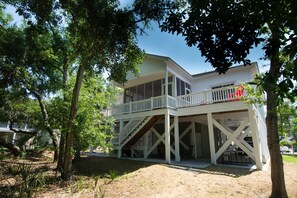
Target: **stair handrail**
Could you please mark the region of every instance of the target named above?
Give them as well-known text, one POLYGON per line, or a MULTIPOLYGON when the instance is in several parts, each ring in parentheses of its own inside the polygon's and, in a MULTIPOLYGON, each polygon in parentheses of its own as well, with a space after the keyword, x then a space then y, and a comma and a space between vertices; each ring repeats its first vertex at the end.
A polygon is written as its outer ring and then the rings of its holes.
MULTIPOLYGON (((139 128, 141 129, 145 123, 146 124, 151 118, 151 116, 146 116, 148 117, 143 117, 145 118, 141 119, 140 123, 139 121, 137 125, 135 125, 135 127, 131 130, 129 132, 125 137, 121 138, 120 145, 124 144, 122 143, 125 142, 127 138, 131 133, 135 133, 135 131, 138 127, 139 128)), ((133 137, 132 135, 131 139, 133 137)))
POLYGON ((132 130, 140 124, 138 123, 141 123, 143 119, 147 118, 146 117, 142 117, 142 118, 133 119, 128 122, 123 128, 120 133, 120 143, 129 135, 132 130), (129 126, 133 125, 132 126, 132 127, 129 126))

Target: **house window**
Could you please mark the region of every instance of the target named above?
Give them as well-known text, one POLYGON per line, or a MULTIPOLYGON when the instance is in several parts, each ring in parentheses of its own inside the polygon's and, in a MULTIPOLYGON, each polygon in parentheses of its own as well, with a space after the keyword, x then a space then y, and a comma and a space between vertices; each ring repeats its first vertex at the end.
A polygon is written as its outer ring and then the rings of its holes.
POLYGON ((178 78, 176 78, 176 82, 177 96, 188 94, 192 93, 191 92, 191 85, 178 78))
MULTIPOLYGON (((169 77, 168 78, 168 95, 172 96, 173 90, 172 91, 173 87, 172 85, 173 83, 173 77, 171 76, 169 77)), ((163 79, 163 95, 165 95, 165 79, 163 79)))

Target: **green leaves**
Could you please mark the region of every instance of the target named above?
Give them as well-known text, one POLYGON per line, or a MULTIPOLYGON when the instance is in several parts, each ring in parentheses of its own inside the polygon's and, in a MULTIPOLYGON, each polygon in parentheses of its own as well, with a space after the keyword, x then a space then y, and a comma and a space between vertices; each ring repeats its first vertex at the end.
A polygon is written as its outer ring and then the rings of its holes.
POLYGON ((107 83, 99 74, 94 76, 88 76, 84 81, 83 87, 82 87, 78 105, 79 105, 78 115, 77 116, 75 129, 76 133, 76 145, 81 149, 85 149, 91 146, 99 146, 103 149, 108 149, 110 146, 107 140, 112 138, 112 134, 113 118, 106 117, 102 114, 102 110, 110 106, 113 101, 114 101, 116 96, 113 94, 116 94, 112 85, 107 83))
POLYGON ((232 64, 242 62, 245 64, 249 64, 250 62, 246 57, 253 45, 259 44, 263 39, 258 36, 260 35, 259 30, 265 22, 252 18, 250 12, 249 3, 244 3, 241 1, 229 1, 189 1, 187 6, 169 12, 165 20, 161 25, 162 30, 173 33, 182 34, 185 38, 187 45, 192 46, 196 46, 201 52, 202 56, 206 56, 206 61, 211 63, 219 73, 225 73, 232 64))
POLYGON ((291 103, 287 101, 286 101, 280 105, 277 110, 279 119, 278 123, 279 133, 281 135, 283 135, 289 137, 293 137, 296 142, 297 142, 297 130, 296 132, 297 126, 297 113, 296 108, 293 103, 291 103))

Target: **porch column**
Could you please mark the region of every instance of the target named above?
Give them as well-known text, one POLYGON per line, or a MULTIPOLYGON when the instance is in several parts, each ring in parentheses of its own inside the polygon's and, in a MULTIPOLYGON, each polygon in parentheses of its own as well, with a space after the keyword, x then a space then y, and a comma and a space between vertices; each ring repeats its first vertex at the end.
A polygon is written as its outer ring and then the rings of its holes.
POLYGON ((164 122, 165 126, 165 159, 170 165, 171 161, 170 146, 170 116, 168 112, 168 110, 165 114, 165 124, 164 122))
POLYGON ((259 136, 258 128, 255 115, 253 109, 251 105, 248 110, 249 116, 250 128, 252 132, 252 136, 254 151, 255 161, 257 168, 257 169, 262 170, 263 166, 262 161, 262 155, 261 144, 259 136))
POLYGON ((122 150, 121 146, 118 146, 118 158, 121 158, 122 156, 122 150))
POLYGON ((122 132, 124 125, 124 124, 123 120, 120 120, 119 133, 119 138, 118 136, 119 141, 118 152, 118 158, 121 158, 122 156, 122 151, 121 142, 122 136, 122 132))
POLYGON ((165 77, 164 75, 165 81, 165 89, 164 92, 165 90, 164 96, 165 94, 165 106, 167 109, 168 105, 168 69, 166 64, 165 71, 165 77))
POLYGON ((211 113, 207 113, 208 126, 209 136, 210 150, 211 158, 211 162, 212 164, 216 164, 216 159, 215 148, 214 135, 213 124, 212 119, 212 115, 211 113))
POLYGON ((192 134, 193 144, 194 158, 197 158, 197 145, 196 136, 195 123, 196 122, 192 121, 192 134))
POLYGON ((175 99, 177 96, 177 90, 176 81, 176 77, 174 74, 173 78, 172 87, 173 85, 173 90, 172 94, 175 99))
POLYGON ((144 158, 146 159, 148 156, 148 136, 150 132, 151 131, 149 131, 145 133, 144 138, 144 158))
POLYGON ((179 120, 178 116, 174 116, 174 132, 175 148, 175 161, 179 162, 180 160, 180 147, 179 143, 180 145, 179 140, 180 140, 179 135, 179 120))
POLYGON ((13 133, 12 144, 15 144, 16 138, 16 133, 15 132, 13 133))

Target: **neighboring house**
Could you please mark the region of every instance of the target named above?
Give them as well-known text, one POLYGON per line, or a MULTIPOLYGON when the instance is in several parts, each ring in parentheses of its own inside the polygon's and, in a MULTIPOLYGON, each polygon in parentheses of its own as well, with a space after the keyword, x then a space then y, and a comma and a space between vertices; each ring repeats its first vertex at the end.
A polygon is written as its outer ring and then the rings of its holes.
POLYGON ((9 127, 9 123, 0 123, 0 138, 4 138, 6 142, 8 142, 14 144, 16 139, 16 133, 10 130, 9 127))
POLYGON ((10 130, 10 123, 8 122, 5 123, 0 123, 0 138, 2 138, 8 143, 10 143, 15 144, 19 137, 20 138, 22 135, 27 134, 32 135, 34 134, 34 130, 32 128, 28 128, 27 124, 13 124, 13 129, 20 132, 17 132, 10 130), (16 134, 19 133, 18 135, 16 134))
POLYGON ((117 137, 114 142, 118 151, 118 157, 130 157, 160 159, 165 159, 168 163, 194 159, 193 161, 208 161, 213 164, 221 163, 225 164, 248 165, 255 164, 258 169, 262 169, 263 165, 269 161, 269 154, 267 146, 267 134, 263 108, 256 105, 247 105, 240 99, 245 93, 241 84, 252 80, 258 72, 257 62, 250 65, 233 67, 225 74, 220 75, 214 71, 191 75, 169 57, 153 55, 148 54, 140 66, 140 76, 136 77, 130 73, 127 77, 128 81, 123 85, 117 85, 124 89, 122 104, 118 104, 112 109, 111 114, 116 120, 116 129, 117 137))

